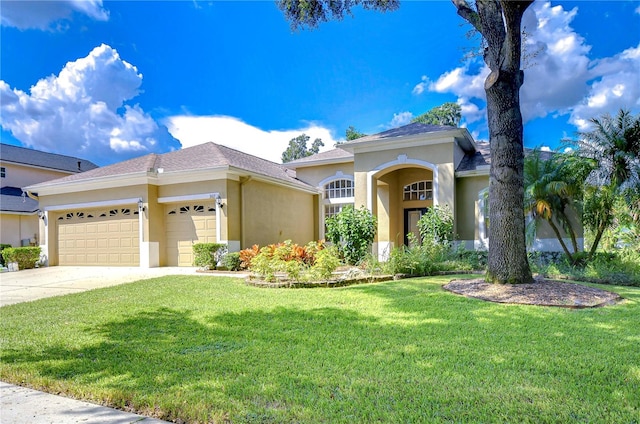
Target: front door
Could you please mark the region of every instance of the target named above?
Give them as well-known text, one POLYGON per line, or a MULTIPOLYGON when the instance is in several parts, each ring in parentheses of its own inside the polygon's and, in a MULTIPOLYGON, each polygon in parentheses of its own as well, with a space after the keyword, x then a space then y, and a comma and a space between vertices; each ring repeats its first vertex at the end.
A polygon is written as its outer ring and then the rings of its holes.
POLYGON ((415 240, 419 242, 420 232, 419 234, 418 222, 422 215, 426 212, 427 208, 414 208, 410 209, 404 209, 404 239, 405 245, 410 246, 410 240, 408 236, 409 233, 413 233, 415 240))

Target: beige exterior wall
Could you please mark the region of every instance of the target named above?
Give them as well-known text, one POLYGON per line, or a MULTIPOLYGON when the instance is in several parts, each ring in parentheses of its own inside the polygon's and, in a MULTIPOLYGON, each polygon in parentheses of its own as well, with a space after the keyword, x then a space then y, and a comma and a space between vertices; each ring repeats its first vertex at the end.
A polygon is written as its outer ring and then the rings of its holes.
POLYGON ((466 241, 474 241, 480 238, 478 223, 480 217, 479 200, 479 192, 487 188, 489 184, 489 177, 488 176, 479 176, 458 178, 456 182, 457 189, 456 192, 456 198, 457 208, 455 216, 455 220, 457 224, 456 233, 459 240, 466 241))
POLYGON ((6 168, 6 177, 0 180, 1 187, 20 187, 20 188, 39 183, 66 176, 72 174, 68 172, 43 169, 41 168, 22 165, 0 161, 0 166, 6 168))
POLYGON ((36 243, 39 243, 39 220, 37 215, 23 215, 2 213, 0 216, 0 232, 3 244, 10 244, 14 247, 20 247, 22 244, 22 240, 29 239, 35 239, 36 243))
POLYGON ((345 176, 353 177, 354 173, 354 166, 353 161, 349 163, 344 163, 328 165, 323 165, 315 167, 300 168, 296 170, 296 174, 297 178, 312 186, 317 187, 323 180, 334 177, 338 179, 341 177, 336 175, 341 172, 345 176))
POLYGON ((254 244, 263 245, 285 241, 289 239, 298 244, 305 244, 315 239, 316 231, 314 221, 316 216, 314 195, 254 180, 250 180, 242 185, 242 213, 243 221, 242 248, 247 248, 254 244))

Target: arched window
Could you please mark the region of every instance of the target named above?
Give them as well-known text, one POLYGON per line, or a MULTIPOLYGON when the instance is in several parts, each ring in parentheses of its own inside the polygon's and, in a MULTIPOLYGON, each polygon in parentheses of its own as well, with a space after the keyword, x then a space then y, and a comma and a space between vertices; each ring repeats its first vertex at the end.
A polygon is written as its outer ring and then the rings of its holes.
POLYGON ((346 206, 354 204, 354 184, 352 179, 345 178, 341 178, 329 182, 324 185, 324 217, 325 219, 338 213, 346 206))
POLYGON ((433 182, 429 180, 425 180, 423 181, 419 181, 406 185, 403 189, 403 201, 422 200, 433 200, 433 182))
POLYGON ((326 184, 324 188, 325 194, 325 199, 344 198, 354 197, 353 181, 348 179, 339 179, 326 184))

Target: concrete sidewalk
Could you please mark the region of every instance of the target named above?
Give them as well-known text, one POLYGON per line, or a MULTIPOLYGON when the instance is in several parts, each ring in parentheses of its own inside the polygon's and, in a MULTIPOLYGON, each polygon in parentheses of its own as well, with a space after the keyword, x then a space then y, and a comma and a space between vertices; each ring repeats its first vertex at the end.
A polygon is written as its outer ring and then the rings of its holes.
MULTIPOLYGON (((149 269, 124 267, 47 267, 37 269, 0 273, 0 306, 36 300, 43 298, 79 292, 131 282, 139 280, 169 275, 191 275, 203 277, 210 277, 216 274, 206 273, 197 273, 195 268, 170 267, 149 269)), ((120 424, 131 423, 158 424, 167 422, 114 409, 0 382, 0 423, 5 424, 120 424)), ((237 278, 245 275, 235 274, 237 278)), ((4 312, 0 307, 0 315, 4 312)))
POLYGON ((167 422, 89 403, 71 399, 0 382, 0 423, 5 424, 73 424, 79 423, 86 424, 127 424, 131 423, 154 424, 168 423, 167 422))

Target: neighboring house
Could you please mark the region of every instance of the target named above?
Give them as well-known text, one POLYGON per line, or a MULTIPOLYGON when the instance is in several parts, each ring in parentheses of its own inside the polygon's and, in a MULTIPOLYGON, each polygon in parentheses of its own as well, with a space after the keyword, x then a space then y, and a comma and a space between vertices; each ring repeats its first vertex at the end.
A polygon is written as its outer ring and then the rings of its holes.
POLYGON ((84 159, 39 151, 0 143, 0 243, 15 246, 35 245, 39 243, 38 208, 38 202, 24 194, 21 187, 38 183, 97 168, 96 165, 84 159))
POLYGON ((408 232, 417 232, 417 220, 431 205, 450 205, 455 219, 455 232, 467 248, 480 248, 487 243, 486 195, 489 179, 488 144, 475 142, 466 129, 416 123, 342 144, 335 149, 281 165, 213 143, 208 143, 164 154, 153 154, 25 188, 33 196, 38 198, 44 214, 40 230, 40 242, 52 265, 124 265, 148 267, 163 266, 192 266, 192 244, 199 242, 226 243, 231 251, 290 239, 300 244, 324 237, 324 221, 347 205, 364 206, 377 215, 379 223, 373 251, 383 259, 392 247, 405 244, 408 232))

